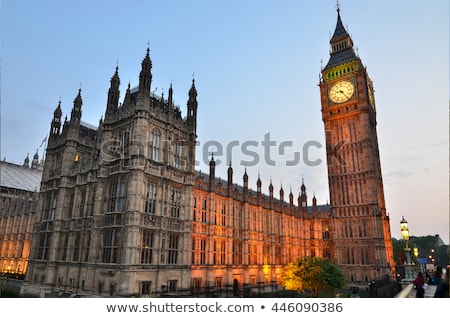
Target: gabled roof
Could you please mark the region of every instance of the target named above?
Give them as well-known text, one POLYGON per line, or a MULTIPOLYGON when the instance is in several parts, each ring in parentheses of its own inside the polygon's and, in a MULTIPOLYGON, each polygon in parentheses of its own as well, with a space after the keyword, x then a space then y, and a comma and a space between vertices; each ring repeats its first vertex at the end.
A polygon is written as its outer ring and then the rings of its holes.
POLYGON ((34 169, 11 163, 3 161, 0 161, 0 186, 3 187, 28 191, 39 191, 42 177, 42 170, 34 169))
POLYGON ((323 70, 327 70, 340 65, 359 59, 356 55, 353 49, 354 48, 350 48, 331 54, 330 58, 327 64, 323 70))

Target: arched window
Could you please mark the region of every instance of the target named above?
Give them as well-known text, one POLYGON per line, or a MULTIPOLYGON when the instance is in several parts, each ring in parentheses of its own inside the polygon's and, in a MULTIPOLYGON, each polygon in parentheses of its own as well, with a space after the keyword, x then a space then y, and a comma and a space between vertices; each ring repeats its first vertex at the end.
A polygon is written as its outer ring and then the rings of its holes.
POLYGON ((174 167, 180 169, 183 167, 182 152, 182 146, 180 141, 175 141, 174 144, 174 150, 173 154, 174 156, 173 161, 174 167))
POLYGON ((151 133, 151 135, 149 147, 149 157, 150 159, 155 161, 159 161, 160 145, 161 140, 161 135, 159 131, 155 129, 151 133))

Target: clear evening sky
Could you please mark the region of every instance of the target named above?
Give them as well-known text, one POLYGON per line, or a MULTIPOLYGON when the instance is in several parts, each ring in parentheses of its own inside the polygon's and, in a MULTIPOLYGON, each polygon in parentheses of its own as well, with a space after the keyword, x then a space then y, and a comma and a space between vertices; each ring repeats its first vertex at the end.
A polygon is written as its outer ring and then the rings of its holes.
MULTIPOLYGON (((175 100, 185 116, 189 88, 194 77, 198 95, 198 169, 207 172, 207 157, 214 151, 216 160, 222 161, 215 174, 225 179, 229 158, 234 169, 234 181, 242 185, 242 174, 247 170, 250 185, 254 190, 259 173, 266 193, 271 179, 277 195, 280 188, 297 196, 303 178, 307 188, 309 204, 314 193, 321 205, 329 200, 323 129, 318 83, 321 64, 325 65, 329 57, 329 39, 336 25, 336 1, 264 0, 185 0, 129 0, 61 1, 3 0, 1 7, 1 159, 21 164, 28 152, 32 158, 37 148, 40 158, 44 152, 43 140, 48 134, 54 110, 61 98, 63 115, 69 118, 74 99, 81 86, 83 102, 82 120, 96 126, 105 111, 110 79, 118 64, 122 99, 129 82, 132 87, 137 86, 141 62, 149 45, 153 68, 152 92, 166 95, 171 82, 175 100), (223 149, 204 149, 208 145, 220 144, 223 149)), ((392 237, 400 238, 400 221, 403 215, 409 223, 411 236, 438 235, 449 244, 449 2, 445 0, 390 0, 374 1, 340 0, 341 16, 374 83, 377 108, 378 136, 387 209, 391 219, 392 237)))

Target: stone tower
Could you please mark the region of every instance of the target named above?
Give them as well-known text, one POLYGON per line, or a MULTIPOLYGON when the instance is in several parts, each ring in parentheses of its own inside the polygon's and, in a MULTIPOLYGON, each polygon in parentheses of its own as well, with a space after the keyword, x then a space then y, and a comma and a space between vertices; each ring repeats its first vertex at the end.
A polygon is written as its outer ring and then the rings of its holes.
POLYGON ((197 92, 193 81, 188 93, 187 114, 183 119, 180 108, 174 103, 172 84, 166 98, 151 93, 152 80, 150 52, 148 48, 141 67, 138 86, 132 90, 128 85, 122 104, 119 102, 120 92, 120 80, 117 66, 111 79, 107 99, 105 115, 97 127, 82 122, 82 107, 81 88, 74 100, 70 120, 65 120, 61 128, 61 102, 57 105, 51 125, 41 186, 41 196, 35 227, 32 252, 27 279, 30 288, 69 290, 70 292, 113 296, 156 295, 162 293, 183 291, 190 289, 190 211, 193 195, 197 110, 197 92))
POLYGON ((349 282, 365 284, 370 281, 394 274, 394 263, 389 218, 386 212, 376 127, 376 111, 373 84, 361 60, 354 50, 352 39, 343 25, 338 6, 336 27, 330 42, 331 48, 329 61, 321 71, 320 89, 323 121, 325 129, 329 187, 330 195, 331 215, 333 223, 332 237, 333 241, 333 258, 344 272, 349 282))

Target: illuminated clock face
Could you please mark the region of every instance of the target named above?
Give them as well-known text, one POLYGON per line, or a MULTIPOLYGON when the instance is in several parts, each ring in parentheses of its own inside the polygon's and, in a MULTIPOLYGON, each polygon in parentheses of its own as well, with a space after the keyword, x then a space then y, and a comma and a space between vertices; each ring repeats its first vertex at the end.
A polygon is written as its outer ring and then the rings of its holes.
POLYGON ((354 92, 354 85, 349 81, 338 81, 330 90, 329 95, 331 100, 335 103, 342 103, 348 100, 353 96, 354 92))

